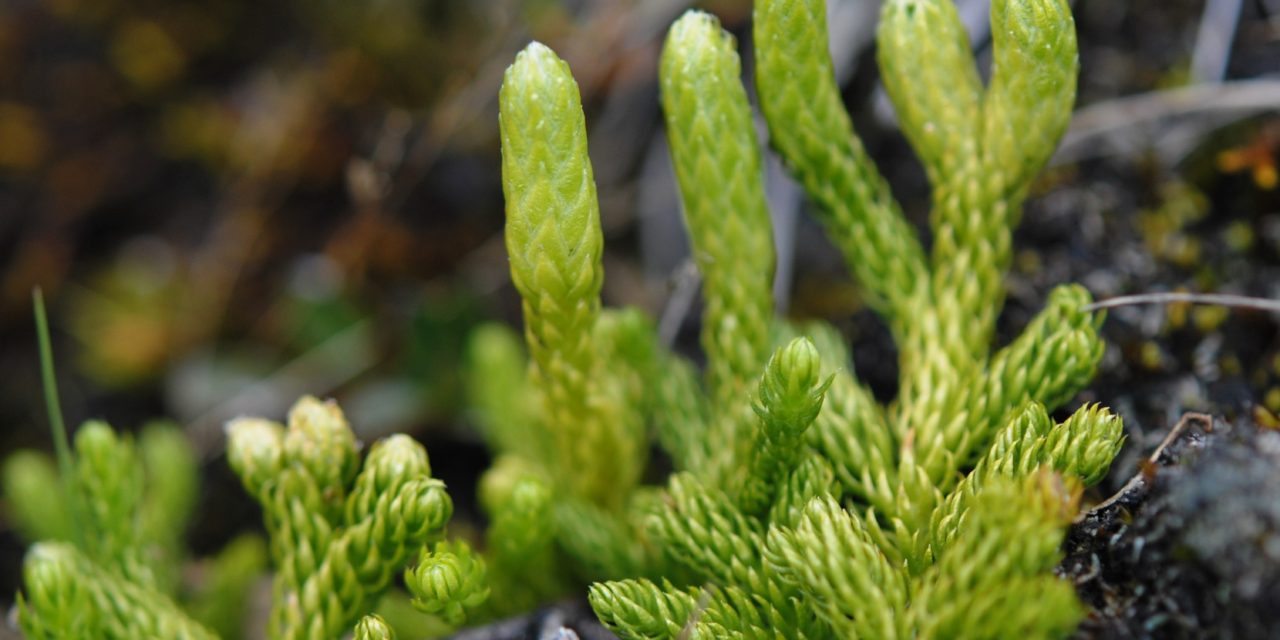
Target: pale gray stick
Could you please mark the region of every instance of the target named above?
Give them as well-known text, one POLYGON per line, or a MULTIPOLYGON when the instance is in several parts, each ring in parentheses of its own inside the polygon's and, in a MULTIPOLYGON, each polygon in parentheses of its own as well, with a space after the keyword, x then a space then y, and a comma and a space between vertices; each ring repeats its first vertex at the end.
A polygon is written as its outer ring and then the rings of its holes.
POLYGON ((1280 300, 1257 298, 1232 294, 1171 292, 1158 292, 1114 297, 1085 305, 1082 309, 1089 312, 1097 310, 1127 306, 1149 304, 1189 303, 1193 304, 1214 305, 1255 310, 1276 314, 1280 314, 1280 300))
POLYGON ((1207 0, 1198 29, 1197 38, 1193 52, 1190 69, 1192 83, 1218 84, 1224 79, 1237 27, 1243 0, 1207 0))

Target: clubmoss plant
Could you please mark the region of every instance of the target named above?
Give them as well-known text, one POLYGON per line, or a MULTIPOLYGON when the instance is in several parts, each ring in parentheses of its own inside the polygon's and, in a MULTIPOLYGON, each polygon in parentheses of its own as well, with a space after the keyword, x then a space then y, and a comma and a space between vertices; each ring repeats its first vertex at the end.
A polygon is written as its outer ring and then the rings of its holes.
MULTIPOLYGON (((465 608, 474 607, 487 598, 483 565, 464 544, 440 545, 427 554, 427 544, 441 538, 453 506, 441 482, 431 477, 425 449, 407 436, 397 435, 375 443, 361 467, 356 440, 337 405, 305 396, 291 410, 287 427, 263 419, 241 418, 228 424, 228 460, 250 493, 261 502, 276 570, 268 635, 273 638, 338 638, 372 610, 389 585, 413 558, 423 555, 407 583, 417 606, 455 625, 465 620, 465 608)), ((144 430, 140 449, 101 422, 89 422, 77 430, 69 501, 50 501, 48 490, 61 482, 49 459, 27 452, 13 456, 5 466, 5 490, 22 529, 39 541, 28 553, 24 568, 25 594, 19 596, 17 621, 31 638, 211 638, 240 636, 249 586, 260 572, 266 555, 255 537, 236 540, 208 569, 208 577, 191 599, 179 600, 177 542, 195 494, 195 457, 179 431, 158 427, 144 430)), ((375 639, 386 624, 372 617, 361 621, 361 632, 375 639)))
MULTIPOLYGON (((480 501, 492 518, 481 551, 443 536, 453 505, 421 445, 403 435, 374 443, 365 459, 338 405, 305 396, 290 412, 286 424, 246 417, 228 424, 228 461, 263 510, 275 572, 269 637, 392 639, 392 626, 371 611, 400 574, 416 607, 449 625, 526 608, 584 587, 599 618, 625 638, 1057 638, 1072 630, 1082 612, 1070 585, 1052 577, 1065 525, 1076 514, 1081 488, 1102 478, 1122 440, 1121 420, 1098 406, 1084 406, 1059 423, 1049 417, 1092 378, 1103 349, 1086 290, 1060 286, 1020 336, 995 352, 991 343, 1022 199, 1066 125, 1074 97, 1076 54, 1072 20, 1065 0, 993 0, 993 79, 983 87, 950 0, 885 0, 879 35, 881 76, 934 189, 928 255, 853 131, 831 71, 823 0, 761 0, 755 8, 756 87, 772 145, 808 192, 819 218, 899 346, 901 378, 897 398, 883 407, 857 379, 845 345, 830 325, 779 320, 772 307, 773 246, 761 175, 761 159, 734 41, 707 13, 689 12, 671 28, 659 65, 663 110, 695 260, 703 275, 705 372, 661 345, 649 320, 637 311, 602 308, 603 242, 580 95, 567 65, 545 46, 531 43, 508 69, 499 95, 507 248, 524 318, 524 340, 494 325, 477 332, 470 347, 471 402, 497 459, 481 481, 480 501), (651 432, 676 469, 662 487, 642 485, 651 432)), ((226 606, 185 607, 175 595, 177 532, 191 502, 193 466, 175 455, 181 439, 142 436, 140 448, 101 423, 84 426, 58 466, 30 453, 10 460, 3 475, 19 524, 38 542, 28 554, 16 620, 29 637, 218 637, 187 610, 214 624, 226 606), (69 496, 58 508, 39 502, 51 487, 69 496)), ((227 562, 252 562, 253 551, 228 550, 227 562)), ((227 593, 231 582, 213 581, 210 593, 227 593)))
POLYGON ((206 564, 211 578, 195 591, 182 589, 180 570, 184 553, 180 543, 196 494, 198 460, 182 433, 172 425, 157 422, 144 427, 137 442, 99 421, 86 422, 75 435, 74 453, 66 438, 57 399, 47 324, 39 290, 34 297, 46 396, 58 452, 58 464, 41 452, 19 451, 5 459, 1 479, 11 522, 32 543, 24 563, 25 594, 18 594, 14 620, 28 638, 120 638, 153 637, 198 638, 237 637, 248 589, 265 564, 260 542, 254 537, 239 538, 206 564))
POLYGON ((954 6, 948 0, 890 0, 884 3, 878 49, 883 81, 934 189, 928 256, 852 129, 827 57, 825 4, 819 0, 763 0, 755 6, 756 85, 771 144, 814 200, 816 213, 900 347, 901 385, 895 401, 882 407, 857 380, 835 331, 822 323, 796 325, 775 319, 769 297, 774 257, 757 144, 733 39, 707 14, 692 11, 672 26, 660 62, 660 80, 670 148, 705 298, 701 340, 707 363, 702 386, 691 364, 659 347, 649 327, 631 311, 600 311, 601 237, 580 101, 567 65, 537 42, 518 55, 503 81, 500 117, 511 273, 524 302, 527 377, 509 375, 525 362, 516 340, 496 328, 478 334, 472 346, 473 400, 490 441, 502 457, 486 482, 495 521, 508 517, 521 482, 544 487, 525 522, 552 512, 551 527, 536 526, 543 563, 516 567, 490 546, 496 572, 532 576, 562 556, 586 578, 632 577, 593 584, 589 597, 601 620, 625 637, 1055 637, 1070 631, 1081 613, 1070 586, 1051 577, 1064 526, 1074 514, 1080 489, 1103 475, 1123 440, 1119 419, 1091 405, 1058 424, 1048 416, 1091 380, 1103 350, 1088 293, 1078 286, 1060 286, 1019 338, 993 353, 991 343, 1010 258, 1011 234, 1030 182, 1049 157, 1070 116, 1077 68, 1074 28, 1066 0, 993 1, 994 64, 990 84, 982 85, 954 6), (651 425, 677 470, 659 495, 635 482, 645 425, 651 425))
POLYGON ((395 640, 396 636, 391 626, 379 616, 375 614, 371 614, 361 618, 357 624, 354 631, 354 640, 395 640))
POLYGON ((337 404, 304 396, 290 411, 287 426, 256 418, 239 419, 228 424, 228 460, 248 491, 261 503, 270 539, 271 556, 276 566, 269 634, 273 638, 329 638, 341 636, 369 611, 411 557, 430 542, 441 537, 453 508, 443 483, 432 477, 425 448, 407 436, 397 435, 375 442, 361 468, 356 440, 337 404))
POLYGON ((484 560, 463 541, 439 542, 430 550, 424 549, 416 565, 405 572, 405 580, 415 596, 411 604, 425 613, 439 615, 446 623, 457 626, 467 619, 467 610, 474 610, 485 602, 490 594, 484 560))
MULTIPOLYGON (((101 422, 88 422, 76 432, 74 451, 60 445, 62 471, 44 454, 22 451, 5 460, 4 489, 16 527, 34 541, 24 563, 25 593, 18 596, 16 621, 28 638, 237 638, 243 631, 248 594, 266 559, 257 537, 240 537, 204 569, 205 579, 193 588, 180 589, 181 536, 196 495, 197 458, 181 432, 172 426, 152 425, 143 430, 138 444, 101 422)), ((466 611, 487 598, 483 563, 462 543, 438 545, 428 554, 427 544, 441 538, 453 506, 442 482, 431 477, 426 451, 412 439, 399 434, 375 443, 361 466, 358 444, 337 404, 304 396, 289 413, 288 426, 257 418, 241 418, 228 423, 228 461, 250 493, 262 504, 276 568, 268 635, 273 638, 338 638, 359 621, 357 637, 392 637, 383 619, 368 614, 409 559, 423 555, 407 581, 417 607, 443 616, 446 624, 460 624, 466 611)), ((62 436, 43 306, 36 295, 37 322, 56 442, 62 436)))
POLYGON ((565 63, 536 42, 520 54, 505 76, 500 95, 504 188, 507 204, 506 238, 513 280, 522 297, 528 364, 516 340, 496 327, 478 335, 473 345, 473 395, 499 459, 482 481, 481 502, 493 517, 487 545, 497 613, 513 612, 569 591, 579 576, 562 569, 562 550, 576 557, 590 576, 632 576, 654 564, 632 505, 646 494, 636 490, 647 452, 646 419, 653 401, 647 388, 656 347, 648 320, 633 311, 603 312, 600 304, 602 238, 594 181, 586 150, 585 125, 577 87, 565 63))
MULTIPOLYGON (((179 540, 196 495, 195 458, 181 433, 169 426, 153 425, 144 430, 138 444, 115 433, 106 423, 92 421, 82 426, 75 435, 73 471, 68 482, 56 472, 52 459, 35 452, 18 452, 7 460, 4 469, 4 489, 16 527, 35 544, 29 552, 23 569, 27 595, 19 597, 17 623, 30 638, 101 637, 214 637, 211 631, 183 612, 176 602, 183 551, 179 540)), ((209 592, 199 606, 215 607, 230 594, 209 592)), ((250 563, 247 574, 238 581, 241 588, 257 571, 250 563)))

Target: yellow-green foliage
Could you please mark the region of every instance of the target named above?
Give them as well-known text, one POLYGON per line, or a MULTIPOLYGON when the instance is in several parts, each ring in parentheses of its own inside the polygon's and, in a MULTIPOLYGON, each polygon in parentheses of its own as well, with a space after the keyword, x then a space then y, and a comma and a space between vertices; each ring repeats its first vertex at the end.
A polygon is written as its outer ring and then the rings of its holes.
POLYGON ((27 638, 55 639, 72 638, 179 638, 201 640, 217 638, 212 632, 187 616, 169 596, 91 560, 73 545, 63 542, 41 542, 29 548, 24 564, 25 596, 19 597, 18 622, 27 638))
MULTIPOLYGON (((268 531, 270 556, 276 567, 268 635, 273 638, 337 639, 359 622, 358 637, 390 638, 390 628, 375 616, 366 616, 405 566, 422 553, 408 583, 419 607, 443 619, 421 620, 437 632, 459 623, 488 596, 483 562, 462 543, 438 546, 429 554, 426 545, 441 538, 453 507, 441 481, 432 478, 425 449, 401 434, 374 443, 362 466, 357 442, 337 404, 305 396, 291 409, 287 426, 256 418, 237 419, 228 424, 228 460, 248 491, 261 503, 268 531)), ((5 462, 5 492, 21 529, 46 538, 30 548, 24 566, 25 593, 19 595, 18 623, 29 638, 236 638, 245 633, 251 588, 265 565, 267 548, 257 536, 239 537, 201 567, 201 579, 179 591, 180 539, 196 493, 197 458, 179 430, 157 425, 144 428, 137 444, 99 422, 88 422, 77 431, 70 482, 63 482, 46 456, 24 451, 5 462), (65 491, 66 500, 49 499, 65 491)))
POLYGON ((183 533, 197 494, 197 458, 180 430, 162 423, 146 425, 136 440, 118 434, 103 422, 84 423, 74 437, 74 458, 69 482, 60 477, 46 454, 28 451, 15 453, 4 462, 4 492, 14 524, 34 543, 24 562, 25 595, 19 597, 18 624, 30 638, 218 637, 210 629, 216 628, 223 638, 239 638, 249 588, 266 563, 259 539, 244 537, 208 563, 207 579, 190 591, 180 589, 183 533))
POLYGON ((555 461, 546 467, 549 476, 570 494, 607 505, 634 485, 644 463, 641 426, 631 412, 618 410, 623 391, 615 378, 598 376, 605 363, 593 337, 600 314, 600 290, 604 277, 601 259, 603 244, 593 175, 586 153, 586 136, 578 89, 566 65, 544 46, 535 43, 520 54, 505 76, 500 94, 504 191, 507 203, 506 241, 513 280, 522 297, 526 340, 531 356, 530 377, 541 424, 532 427, 539 435, 532 443, 540 459, 555 461), (614 452, 602 458, 599 451, 614 452))
POLYGON ((375 614, 370 614, 361 618, 354 630, 354 636, 355 640, 395 640, 396 636, 391 626, 379 616, 375 614))
POLYGON ((413 605, 425 613, 438 615, 451 625, 460 625, 466 618, 467 610, 476 608, 487 600, 490 594, 484 560, 472 551, 464 541, 438 542, 431 550, 424 548, 416 566, 405 572, 405 582, 409 590, 414 596, 413 605))
MULTIPOLYGON (((672 27, 659 64, 663 110, 695 260, 703 276, 705 374, 661 345, 642 313, 601 308, 603 238, 580 98, 568 66, 543 44, 529 44, 506 72, 499 98, 510 273, 522 299, 524 341, 501 327, 484 327, 470 344, 469 397, 496 459, 481 481, 480 502, 492 519, 481 551, 442 537, 453 505, 421 445, 401 434, 374 443, 365 459, 338 406, 304 396, 284 423, 245 417, 228 424, 227 460, 264 513, 274 574, 271 638, 393 638, 391 625, 371 612, 399 574, 413 599, 384 599, 382 613, 418 608, 432 631, 530 607, 585 587, 599 618, 625 638, 1049 638, 1068 634, 1082 614, 1071 587, 1051 576, 1066 523, 1076 514, 1080 487, 1102 479, 1123 438, 1121 421, 1104 409, 1087 405, 1059 424, 1049 417, 1092 378, 1103 348, 1084 288, 1061 285, 1021 335, 999 350, 991 343, 1015 226, 1030 182, 1051 153, 1071 113, 1077 64, 1073 24, 1066 0, 992 0, 994 69, 983 87, 951 0, 884 0, 878 52, 883 82, 934 189, 928 256, 854 132, 831 73, 824 0, 760 0, 753 15, 756 88, 771 144, 809 194, 818 217, 899 346, 901 378, 897 398, 883 407, 859 381, 837 332, 825 323, 794 324, 775 318, 770 293, 775 260, 759 152, 734 40, 707 13, 689 12, 672 27), (662 486, 642 486, 651 431, 676 468, 662 486)), ((15 524, 37 543, 28 554, 16 620, 30 638, 207 638, 238 633, 235 614, 264 550, 250 540, 221 554, 187 613, 175 596, 181 527, 194 497, 194 457, 173 431, 146 430, 137 443, 90 422, 75 436, 75 458, 61 478, 48 458, 25 452, 6 461, 3 477, 15 524)))
POLYGON ((305 396, 291 409, 287 426, 256 418, 242 418, 227 424, 228 460, 248 491, 261 503, 270 539, 271 556, 276 568, 269 633, 272 638, 334 638, 350 630, 360 617, 369 611, 411 557, 441 535, 452 513, 452 503, 441 481, 432 478, 426 450, 407 435, 395 435, 375 443, 361 466, 355 438, 337 404, 305 396))
MULTIPOLYGON (((699 386, 692 366, 660 347, 637 320, 620 348, 618 312, 599 311, 600 234, 580 103, 566 65, 541 44, 529 45, 507 72, 501 105, 508 248, 525 312, 529 376, 472 375, 504 386, 473 393, 490 441, 502 455, 493 485, 534 482, 561 518, 539 531, 540 567, 559 558, 584 579, 615 578, 591 586, 591 602, 604 622, 624 637, 864 638, 1055 637, 1070 631, 1081 611, 1070 588, 1049 574, 1080 486, 1101 479, 1123 439, 1119 420, 1101 408, 1087 406, 1059 425, 1047 418, 1092 378, 1103 349, 1087 291, 1070 284, 1051 291, 1046 308, 1007 347, 992 349, 993 322, 1003 303, 1012 232, 1030 182, 1052 152, 1072 109, 1077 65, 1074 28, 1066 0, 994 1, 992 8, 994 64, 990 85, 983 87, 955 8, 949 0, 886 0, 877 49, 884 83, 933 186, 932 245, 928 257, 853 130, 831 73, 822 0, 760 0, 753 15, 756 87, 772 145, 812 198, 819 218, 900 346, 902 378, 896 401, 882 407, 858 381, 836 332, 821 323, 793 326, 772 317, 773 253, 759 151, 733 39, 707 13, 689 12, 672 27, 658 65, 667 132, 695 260, 703 275, 705 384, 699 386), (650 424, 678 470, 660 496, 634 486, 638 425, 650 424), (524 424, 531 444, 510 435, 524 424)), ((489 327, 473 342, 473 372, 518 366, 522 358, 509 335, 489 327)), ((491 537, 489 553, 498 574, 532 576, 511 564, 503 542, 491 537)), ((487 501, 498 523, 516 502, 487 501)), ((496 594, 520 586, 509 578, 494 584, 496 594)))

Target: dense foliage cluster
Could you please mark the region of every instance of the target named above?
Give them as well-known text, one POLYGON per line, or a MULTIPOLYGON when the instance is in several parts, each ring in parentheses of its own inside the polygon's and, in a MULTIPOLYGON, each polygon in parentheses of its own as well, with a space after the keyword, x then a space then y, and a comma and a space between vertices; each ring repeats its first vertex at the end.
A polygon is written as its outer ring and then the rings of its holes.
MULTIPOLYGON (((992 354, 990 345, 1010 258, 1010 237, 1029 183, 1048 158, 1070 115, 1076 75, 1075 30, 1065 1, 993 2, 994 69, 983 88, 953 4, 943 1, 898 0, 884 4, 878 49, 884 82, 934 187, 933 248, 928 257, 851 128, 831 73, 822 1, 769 0, 755 8, 756 87, 771 142, 817 205, 817 214, 895 337, 901 353, 901 387, 895 402, 881 407, 857 380, 835 331, 820 323, 797 325, 774 318, 771 299, 773 249, 760 156, 733 41, 709 15, 693 12, 672 26, 659 69, 669 142, 704 292, 705 385, 697 384, 691 365, 663 349, 635 312, 600 310, 601 235, 578 93, 565 63, 536 42, 517 57, 502 86, 501 120, 512 276, 523 298, 530 361, 527 378, 500 377, 521 363, 513 339, 490 332, 476 342, 477 379, 510 385, 477 398, 494 445, 505 455, 491 484, 508 488, 520 482, 544 484, 555 519, 546 547, 595 580, 590 599, 601 619, 625 637, 1052 637, 1074 628, 1080 609, 1069 586, 1049 575, 1081 485, 1101 479, 1123 439, 1118 418, 1092 405, 1056 424, 1048 416, 1090 380, 1103 351, 1088 294, 1077 286, 1061 286, 1020 337, 992 354), (635 484, 647 423, 678 468, 661 494, 635 484)), ((502 514, 504 496, 496 491, 490 507, 502 514)))
MULTIPOLYGON (((1011 236, 1030 182, 1049 157, 1072 112, 1077 65, 1073 23, 1066 0, 993 1, 994 69, 984 88, 951 0, 886 0, 877 49, 885 87, 933 185, 932 248, 926 251, 855 135, 833 77, 823 0, 760 0, 754 10, 756 89, 770 141, 816 205, 814 211, 892 333, 901 354, 899 395, 882 406, 858 380, 838 332, 822 322, 794 323, 775 316, 771 295, 775 254, 755 130, 733 38, 710 15, 690 11, 671 28, 660 64, 663 109, 687 226, 703 281, 705 374, 663 345, 643 313, 601 307, 603 237, 578 88, 566 64, 541 43, 526 47, 507 71, 499 98, 508 252, 525 322, 523 341, 501 326, 479 330, 470 346, 470 401, 497 458, 482 480, 480 500, 492 521, 480 549, 443 535, 453 504, 419 444, 404 435, 380 440, 364 456, 337 405, 303 397, 283 424, 250 417, 228 424, 228 460, 264 513, 274 574, 269 634, 275 638, 393 637, 392 625, 371 613, 401 571, 414 605, 445 627, 518 611, 586 586, 600 619, 625 638, 933 638, 1058 637, 1074 628, 1082 611, 1069 584, 1052 577, 1065 527, 1076 513, 1080 488, 1101 479, 1123 440, 1120 420, 1104 409, 1086 405, 1059 423, 1049 417, 1091 379, 1103 351, 1088 293, 1076 285, 1059 286, 1020 337, 996 351, 991 343, 1011 254, 1011 236), (676 469, 661 487, 641 484, 653 433, 676 469)), ((176 459, 159 456, 145 486, 132 445, 103 426, 80 430, 68 514, 26 518, 38 543, 29 554, 19 623, 31 637, 66 637, 91 628, 90 637, 213 637, 218 615, 202 616, 174 600, 175 535, 192 491, 169 483, 176 459)), ((59 483, 49 461, 17 460, 6 493, 59 483)))

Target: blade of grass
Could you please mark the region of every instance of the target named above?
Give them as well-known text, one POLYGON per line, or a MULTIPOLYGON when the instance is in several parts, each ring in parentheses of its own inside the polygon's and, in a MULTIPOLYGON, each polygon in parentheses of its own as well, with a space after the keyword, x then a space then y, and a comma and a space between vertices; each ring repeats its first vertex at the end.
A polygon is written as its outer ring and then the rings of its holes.
POLYGON ((62 488, 71 516, 74 541, 79 547, 83 533, 79 524, 79 512, 77 496, 72 489, 73 467, 72 455, 59 400, 46 312, 41 289, 37 286, 33 291, 33 303, 41 367, 43 391, 62 483, 62 488))

